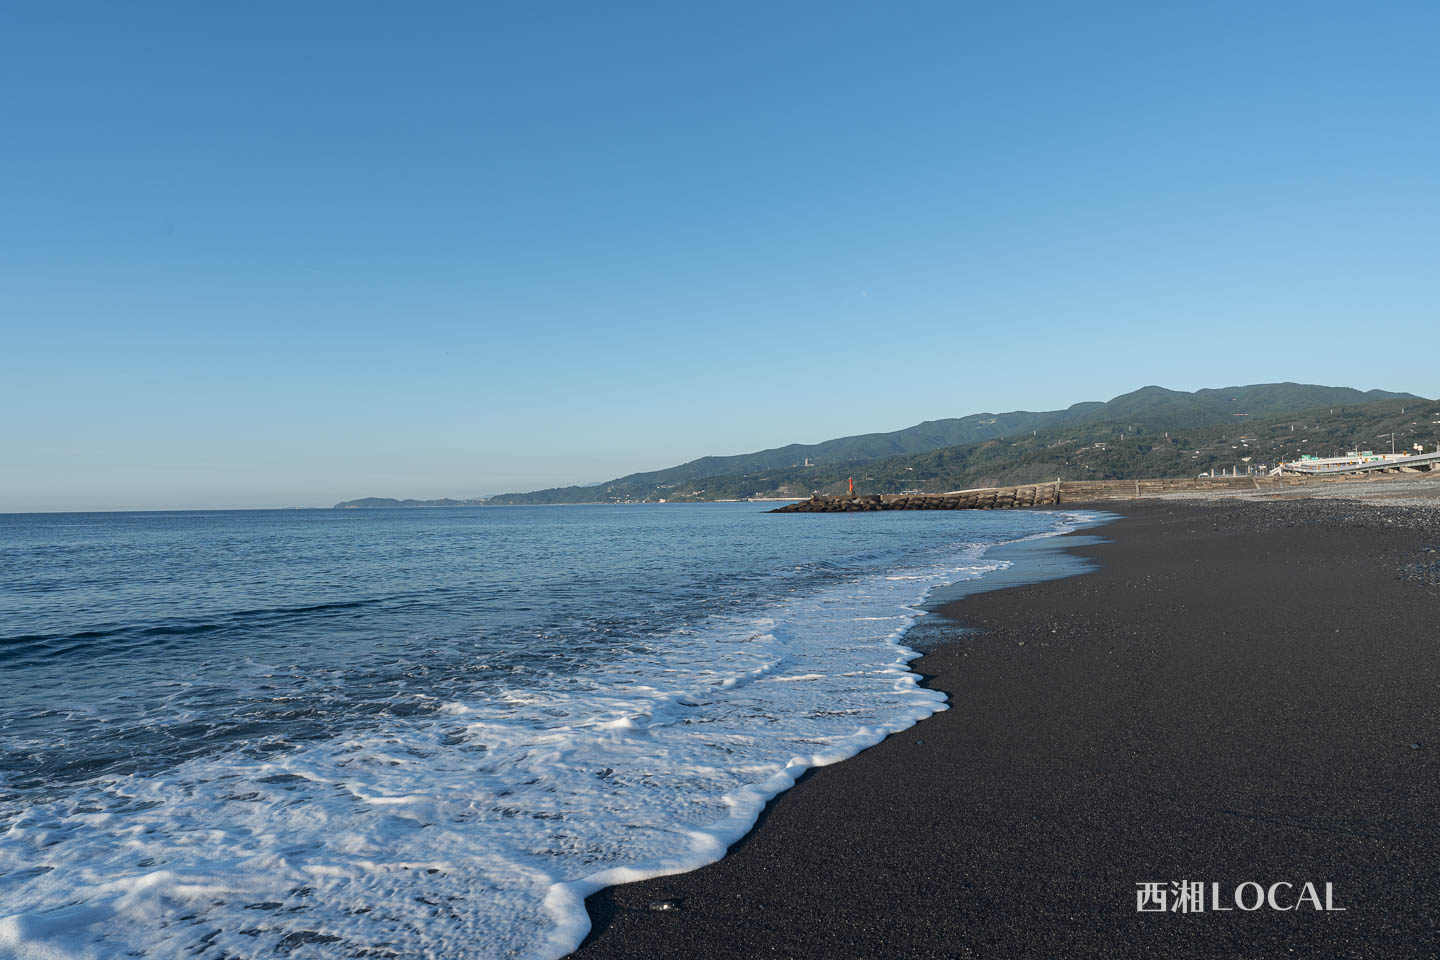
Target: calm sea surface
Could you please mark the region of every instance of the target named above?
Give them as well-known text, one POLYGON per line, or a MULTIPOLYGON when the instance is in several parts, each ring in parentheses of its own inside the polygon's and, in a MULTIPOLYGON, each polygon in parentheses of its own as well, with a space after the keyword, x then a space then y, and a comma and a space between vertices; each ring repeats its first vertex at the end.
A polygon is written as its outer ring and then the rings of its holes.
POLYGON ((768 516, 758 504, 0 516, 0 956, 298 957, 546 957, 572 950, 588 928, 582 897, 605 884, 709 863, 751 826, 763 803, 811 765, 837 761, 944 707, 937 694, 917 687, 900 640, 931 587, 984 575, 989 545, 1073 528, 1079 514, 1031 511, 768 516))

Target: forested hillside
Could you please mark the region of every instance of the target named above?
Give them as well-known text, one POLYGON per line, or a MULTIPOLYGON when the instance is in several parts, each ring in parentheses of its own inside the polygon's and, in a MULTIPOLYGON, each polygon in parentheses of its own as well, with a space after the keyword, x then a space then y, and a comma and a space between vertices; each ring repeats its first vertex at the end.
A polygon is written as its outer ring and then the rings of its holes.
POLYGON ((858 470, 889 493, 935 483, 944 487, 983 476, 1025 482, 1035 478, 1024 471, 1082 472, 1067 479, 1111 475, 1103 471, 1139 469, 1169 471, 1145 475, 1178 475, 1222 462, 1225 428, 1333 406, 1349 409, 1394 400, 1398 407, 1425 401, 1409 394, 1291 383, 1277 383, 1182 392, 1151 385, 1105 402, 1080 403, 1060 411, 989 414, 926 422, 900 431, 848 437, 817 444, 799 444, 738 456, 703 458, 665 470, 633 474, 606 483, 495 496, 492 504, 600 502, 730 498, 759 495, 808 495, 814 489, 829 489, 858 470), (1194 431, 1184 458, 1178 453, 1186 444, 1156 444, 1141 436, 1194 431), (1133 451, 1145 446, 1145 454, 1124 455, 1120 435, 1129 435, 1133 451), (1097 443, 1112 445, 1091 449, 1110 456, 1080 455, 1079 447, 1097 443))
POLYGON ((1169 430, 1110 421, 1035 432, 1026 436, 961 445, 922 454, 874 461, 855 471, 836 467, 765 472, 738 477, 710 477, 669 491, 671 500, 791 496, 844 493, 850 475, 861 493, 938 492, 973 487, 1054 480, 1116 479, 1195 476, 1203 472, 1255 469, 1304 455, 1336 455, 1355 448, 1390 452, 1392 431, 1397 451, 1419 442, 1429 451, 1440 442, 1440 404, 1430 401, 1392 400, 1360 405, 1328 407, 1263 418, 1238 417, 1227 423, 1169 430))

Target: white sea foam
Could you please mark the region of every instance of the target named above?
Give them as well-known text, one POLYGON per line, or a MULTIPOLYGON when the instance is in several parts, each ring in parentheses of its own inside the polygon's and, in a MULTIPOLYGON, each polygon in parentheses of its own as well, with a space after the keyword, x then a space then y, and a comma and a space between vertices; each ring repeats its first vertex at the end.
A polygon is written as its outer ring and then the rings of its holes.
POLYGON ((364 735, 342 735, 255 762, 229 755, 192 760, 157 776, 100 780, 62 800, 30 808, 0 839, 0 952, 29 960, 93 957, 348 957, 352 956, 557 957, 575 948, 590 927, 583 898, 606 885, 688 870, 716 860, 752 826, 765 803, 810 767, 837 762, 946 707, 941 694, 921 687, 907 663, 917 655, 899 643, 929 588, 996 569, 974 545, 928 570, 851 582, 770 604, 746 617, 713 621, 588 676, 551 676, 478 702, 450 702, 418 718, 388 720, 364 735))

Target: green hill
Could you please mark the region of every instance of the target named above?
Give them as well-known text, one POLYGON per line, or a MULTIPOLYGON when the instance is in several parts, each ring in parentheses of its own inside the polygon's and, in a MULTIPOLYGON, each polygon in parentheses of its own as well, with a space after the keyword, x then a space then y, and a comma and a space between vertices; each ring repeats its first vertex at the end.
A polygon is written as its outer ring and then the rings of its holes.
POLYGON ((1405 450, 1418 441, 1429 451, 1440 442, 1440 402, 1405 399, 1329 407, 1259 417, 1231 417, 1228 422, 1172 429, 1152 429, 1111 421, 1076 424, 1004 440, 990 440, 919 454, 874 461, 854 470, 839 468, 775 471, 740 476, 707 478, 671 490, 670 500, 726 499, 844 493, 850 476, 854 476, 858 493, 941 492, 966 488, 1059 479, 1123 479, 1149 477, 1192 477, 1202 473, 1265 468, 1302 455, 1336 455, 1351 449, 1390 451, 1392 431, 1396 449, 1405 450))
POLYGON ((815 444, 794 444, 744 455, 705 457, 667 469, 628 475, 605 483, 492 496, 494 504, 582 503, 669 499, 721 499, 765 493, 811 492, 810 483, 831 483, 865 465, 967 447, 1025 435, 1119 424, 1132 431, 1171 431, 1230 423, 1247 418, 1261 418, 1326 406, 1367 404, 1387 400, 1420 401, 1414 395, 1376 390, 1364 392, 1351 388, 1289 383, 1274 383, 1201 390, 1191 393, 1148 386, 1105 402, 1084 402, 1059 411, 992 413, 924 422, 898 431, 846 437, 815 444))

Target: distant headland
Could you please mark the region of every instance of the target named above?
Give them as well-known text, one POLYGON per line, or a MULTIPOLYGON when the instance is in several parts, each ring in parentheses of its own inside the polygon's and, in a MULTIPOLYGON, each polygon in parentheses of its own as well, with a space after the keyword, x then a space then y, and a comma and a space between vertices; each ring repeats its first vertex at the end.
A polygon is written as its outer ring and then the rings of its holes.
POLYGON ((369 497, 344 501, 335 504, 333 509, 367 509, 400 508, 454 507, 469 507, 487 505, 488 499, 455 499, 447 498, 426 500, 377 497, 369 497))

